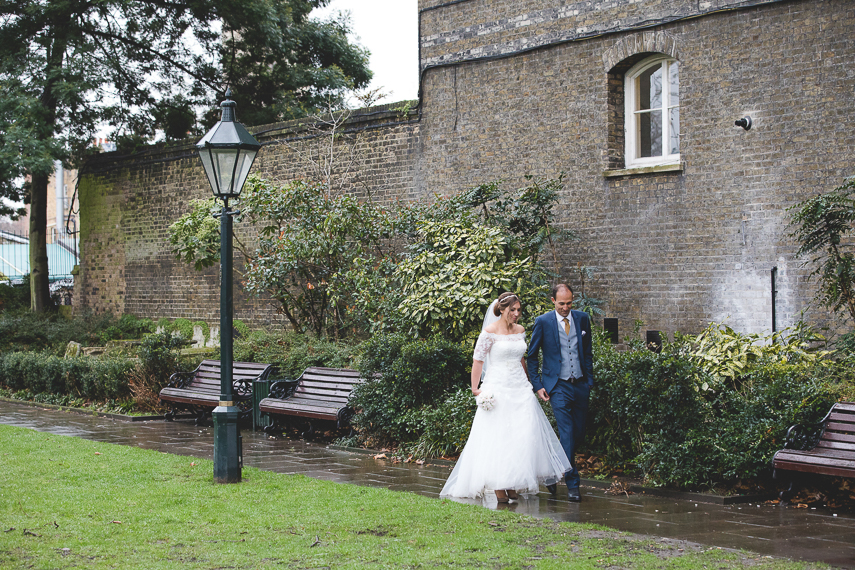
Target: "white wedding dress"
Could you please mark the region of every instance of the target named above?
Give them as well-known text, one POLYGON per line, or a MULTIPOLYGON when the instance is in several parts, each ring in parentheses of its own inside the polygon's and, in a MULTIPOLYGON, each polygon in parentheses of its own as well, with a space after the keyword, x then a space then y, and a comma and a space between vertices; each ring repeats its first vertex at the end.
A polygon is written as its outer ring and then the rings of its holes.
POLYGON ((494 394, 495 405, 491 410, 477 409, 466 445, 439 496, 467 498, 483 498, 488 491, 512 489, 521 494, 538 493, 540 484, 556 484, 570 468, 570 463, 539 403, 521 363, 526 350, 525 333, 504 335, 482 332, 476 344, 473 359, 481 361, 489 361, 489 365, 482 381, 481 390, 494 394))

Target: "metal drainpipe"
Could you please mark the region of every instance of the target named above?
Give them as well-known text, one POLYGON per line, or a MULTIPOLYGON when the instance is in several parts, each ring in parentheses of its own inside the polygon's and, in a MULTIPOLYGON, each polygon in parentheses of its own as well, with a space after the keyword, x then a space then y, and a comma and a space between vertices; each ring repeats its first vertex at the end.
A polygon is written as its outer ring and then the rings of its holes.
POLYGON ((772 319, 772 332, 775 333, 777 329, 776 326, 776 308, 777 286, 777 274, 778 270, 777 265, 771 269, 771 279, 772 319))

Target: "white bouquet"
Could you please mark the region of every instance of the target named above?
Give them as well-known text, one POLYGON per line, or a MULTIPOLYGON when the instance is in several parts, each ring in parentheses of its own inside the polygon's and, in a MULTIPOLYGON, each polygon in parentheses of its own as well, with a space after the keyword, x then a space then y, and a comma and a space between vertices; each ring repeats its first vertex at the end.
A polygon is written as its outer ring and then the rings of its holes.
POLYGON ((477 406, 486 411, 489 411, 493 409, 495 405, 495 398, 493 394, 488 391, 482 390, 475 398, 477 406))

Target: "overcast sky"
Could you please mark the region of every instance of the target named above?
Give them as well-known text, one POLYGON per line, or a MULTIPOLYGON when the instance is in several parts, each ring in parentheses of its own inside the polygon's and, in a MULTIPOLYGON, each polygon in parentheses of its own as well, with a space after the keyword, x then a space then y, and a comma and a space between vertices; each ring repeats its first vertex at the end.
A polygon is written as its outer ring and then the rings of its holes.
POLYGON ((328 6, 314 11, 313 16, 323 17, 338 12, 350 12, 354 40, 371 52, 369 66, 375 75, 369 88, 382 87, 383 92, 389 94, 381 103, 389 103, 418 98, 418 34, 417 25, 418 13, 417 0, 332 0, 328 6))

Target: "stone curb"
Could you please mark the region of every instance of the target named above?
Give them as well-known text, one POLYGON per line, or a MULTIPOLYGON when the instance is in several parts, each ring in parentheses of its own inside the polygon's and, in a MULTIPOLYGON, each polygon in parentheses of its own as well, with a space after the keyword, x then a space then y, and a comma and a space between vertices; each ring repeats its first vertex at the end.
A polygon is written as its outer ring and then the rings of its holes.
MULTIPOLYGON (((636 484, 630 484, 627 490, 635 494, 661 497, 693 502, 722 505, 757 503, 777 497, 777 493, 772 492, 763 494, 724 496, 705 493, 672 490, 653 487, 648 487, 636 484)), ((369 449, 343 446, 331 444, 327 448, 365 455, 376 455, 383 452, 369 449)), ((607 490, 612 486, 612 480, 583 479, 580 484, 584 487, 607 490)), ((455 466, 455 461, 439 459, 425 460, 425 463, 447 466, 455 466)))

